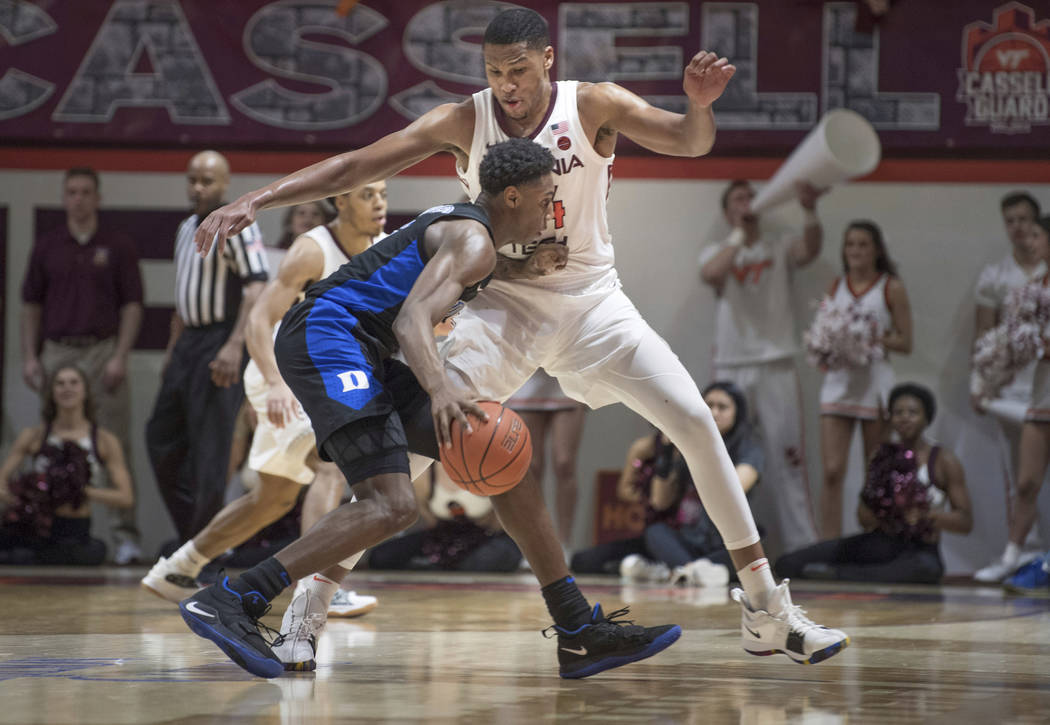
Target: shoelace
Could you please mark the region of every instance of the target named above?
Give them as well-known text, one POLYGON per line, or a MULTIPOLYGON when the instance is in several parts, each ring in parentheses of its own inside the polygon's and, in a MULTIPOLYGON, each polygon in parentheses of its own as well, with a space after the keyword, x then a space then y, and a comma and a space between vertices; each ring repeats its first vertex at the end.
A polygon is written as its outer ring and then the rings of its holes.
POLYGON ((265 608, 259 613, 255 613, 249 612, 247 608, 244 610, 253 626, 258 630, 260 636, 266 644, 272 648, 281 644, 284 640, 284 636, 277 630, 267 625, 261 621, 261 618, 267 615, 271 609, 271 605, 267 604, 265 608))
POLYGON ((792 604, 787 607, 784 618, 792 629, 804 636, 808 631, 823 628, 811 620, 806 615, 806 611, 799 605, 792 604))
POLYGON ((625 606, 606 615, 605 616, 604 620, 594 623, 598 624, 603 622, 619 626, 632 625, 634 624, 634 620, 624 619, 629 612, 629 606, 625 606))
MULTIPOLYGON (((602 624, 610 624, 616 626, 626 626, 635 624, 633 620, 623 618, 629 613, 629 605, 603 616, 603 619, 588 623, 596 626, 602 624)), ((542 630, 541 634, 548 639, 555 637, 560 633, 556 625, 552 625, 542 630)))
MULTIPOLYGON (((290 638, 294 641, 302 639, 307 639, 311 636, 315 636, 323 627, 327 619, 325 614, 317 612, 310 612, 295 619, 288 633, 279 633, 271 646, 275 647, 285 643, 290 638)), ((306 592, 307 600, 303 607, 304 611, 309 610, 311 594, 306 592)))

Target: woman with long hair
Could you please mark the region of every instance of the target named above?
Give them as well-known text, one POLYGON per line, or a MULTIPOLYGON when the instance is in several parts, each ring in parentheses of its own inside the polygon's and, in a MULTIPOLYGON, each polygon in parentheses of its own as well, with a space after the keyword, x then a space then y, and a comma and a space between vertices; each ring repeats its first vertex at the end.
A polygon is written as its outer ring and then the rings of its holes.
MULTIPOLYGON (((620 499, 644 504, 646 525, 640 536, 602 544, 577 553, 572 557, 571 568, 575 573, 612 573, 618 570, 629 581, 667 581, 687 585, 721 585, 735 577, 734 567, 722 539, 699 499, 682 456, 660 431, 634 441, 630 448, 617 490, 620 499)), ((719 381, 709 384, 702 393, 728 451, 745 495, 758 482, 763 468, 763 450, 755 437, 748 416, 746 396, 735 383, 719 381)))
POLYGON ((95 501, 116 508, 128 508, 134 504, 132 484, 120 443, 115 435, 96 424, 88 381, 82 371, 74 366, 62 366, 51 375, 42 409, 41 424, 22 430, 0 468, 0 496, 10 503, 0 528, 0 562, 28 564, 69 564, 98 565, 106 557, 105 543, 90 537, 91 503, 95 501), (102 486, 103 469, 113 487, 102 486), (27 469, 19 476, 13 476, 24 465, 27 469))
MULTIPOLYGON (((1012 556, 1014 562, 1018 561, 1023 544, 1036 518, 1038 498, 1050 460, 1050 324, 1043 331, 1044 356, 1036 365, 1030 406, 1026 413, 1021 435, 1018 469, 1018 484, 1013 506, 1014 514, 1010 523, 1008 548, 1003 558, 1012 556)), ((1024 593, 1036 590, 1046 591, 1050 578, 1050 554, 1037 558, 1024 565, 1003 583, 1008 590, 1024 593)), ((1029 243, 1034 256, 1050 265, 1050 216, 1042 216, 1030 226, 1029 243)), ((1050 272, 1046 274, 1038 284, 1045 288, 1050 287, 1050 272)))
POLYGON ((298 237, 316 226, 326 224, 334 220, 336 213, 331 203, 326 200, 318 200, 289 206, 282 220, 282 235, 276 244, 278 248, 287 250, 298 237))
MULTIPOLYGON (((860 424, 865 462, 869 460, 881 437, 886 407, 886 397, 893 384, 893 373, 886 354, 881 354, 862 367, 843 367, 826 371, 820 394, 823 483, 821 502, 821 527, 824 538, 837 538, 841 533, 843 483, 846 472, 848 453, 855 428, 860 424)), ((850 223, 845 231, 842 249, 843 275, 833 282, 823 303, 857 315, 864 315, 872 326, 882 352, 910 353, 912 345, 912 321, 907 293, 888 254, 881 230, 873 221, 858 220, 850 223)))

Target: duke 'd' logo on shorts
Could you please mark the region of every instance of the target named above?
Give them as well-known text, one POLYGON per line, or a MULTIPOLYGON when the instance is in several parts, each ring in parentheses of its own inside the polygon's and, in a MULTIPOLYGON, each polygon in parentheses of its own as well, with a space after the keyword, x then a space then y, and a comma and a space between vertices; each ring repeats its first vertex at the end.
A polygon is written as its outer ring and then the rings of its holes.
POLYGON ((340 373, 337 376, 343 386, 342 392, 348 392, 354 390, 367 389, 370 385, 366 374, 363 371, 357 370, 340 373))

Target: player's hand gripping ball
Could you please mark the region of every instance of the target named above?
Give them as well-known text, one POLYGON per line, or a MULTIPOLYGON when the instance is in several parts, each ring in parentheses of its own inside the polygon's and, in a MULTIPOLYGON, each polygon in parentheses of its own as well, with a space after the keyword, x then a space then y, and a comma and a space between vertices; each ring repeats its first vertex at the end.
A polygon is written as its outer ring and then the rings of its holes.
POLYGON ((452 447, 441 447, 441 463, 452 481, 469 492, 484 496, 496 495, 508 491, 520 482, 529 468, 532 456, 532 444, 528 429, 518 414, 496 402, 483 401, 478 404, 489 416, 488 422, 471 419, 472 433, 467 433, 458 421, 453 421, 451 427, 452 447))

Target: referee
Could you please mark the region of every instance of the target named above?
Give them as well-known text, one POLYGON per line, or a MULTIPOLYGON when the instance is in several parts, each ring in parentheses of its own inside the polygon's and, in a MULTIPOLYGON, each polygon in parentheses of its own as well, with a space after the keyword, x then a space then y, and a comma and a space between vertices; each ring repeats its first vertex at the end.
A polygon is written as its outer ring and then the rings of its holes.
POLYGON ((268 278, 268 267, 258 226, 254 223, 228 242, 220 256, 213 250, 204 259, 197 254, 193 239, 200 220, 222 204, 229 184, 229 164, 217 151, 203 151, 192 157, 188 169, 188 192, 194 213, 180 224, 175 243, 176 310, 172 320, 160 391, 146 429, 147 448, 160 491, 182 544, 202 528, 223 505, 234 424, 243 396, 244 329, 252 306, 268 278))

